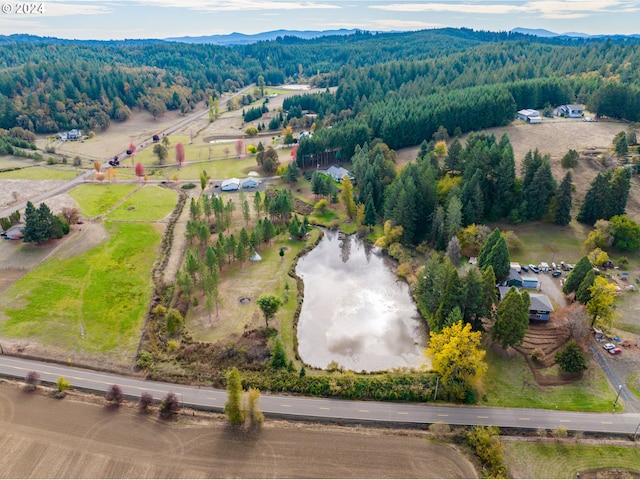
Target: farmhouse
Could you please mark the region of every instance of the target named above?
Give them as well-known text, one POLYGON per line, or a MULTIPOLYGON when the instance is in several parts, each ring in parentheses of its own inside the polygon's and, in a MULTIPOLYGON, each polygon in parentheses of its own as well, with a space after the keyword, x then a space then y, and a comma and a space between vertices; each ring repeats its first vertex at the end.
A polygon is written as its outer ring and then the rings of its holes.
POLYGON ((224 180, 221 184, 221 190, 224 191, 237 191, 240 187, 240 180, 236 178, 229 178, 231 179, 224 180))
POLYGON ((553 307, 549 299, 546 295, 542 294, 530 294, 529 320, 548 321, 550 318, 550 313, 554 311, 553 307))
MULTIPOLYGON (((530 320, 543 321, 548 321, 550 318, 550 313, 554 311, 550 301, 546 295, 535 293, 529 293, 530 300, 529 317, 530 320)), ((498 287, 500 300, 502 300, 511 287, 506 286, 498 287)))
POLYGON ((542 118, 539 111, 531 109, 524 109, 517 112, 518 119, 525 121, 528 123, 542 123, 542 118))
POLYGON ((248 188, 253 189, 257 188, 260 183, 259 181, 252 178, 248 178, 244 180, 242 180, 241 184, 242 188, 248 188))
POLYGON ((349 171, 341 167, 331 166, 326 171, 327 175, 329 175, 337 182, 341 182, 345 174, 353 181, 354 177, 349 171))
POLYGON ((553 110, 554 115, 563 117, 572 118, 582 118, 584 114, 584 108, 580 105, 574 105, 569 104, 563 105, 557 107, 553 110))

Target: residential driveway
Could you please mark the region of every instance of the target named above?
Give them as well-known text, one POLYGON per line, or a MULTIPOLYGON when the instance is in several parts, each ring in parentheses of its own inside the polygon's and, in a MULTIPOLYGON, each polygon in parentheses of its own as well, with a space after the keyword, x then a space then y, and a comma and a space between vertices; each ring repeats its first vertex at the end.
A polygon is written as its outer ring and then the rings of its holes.
POLYGON ((530 276, 535 275, 538 279, 540 283, 540 293, 546 294, 552 302, 555 309, 567 306, 567 302, 560 285, 560 279, 564 278, 569 273, 564 271, 562 276, 557 278, 552 278, 551 273, 527 274, 530 276))

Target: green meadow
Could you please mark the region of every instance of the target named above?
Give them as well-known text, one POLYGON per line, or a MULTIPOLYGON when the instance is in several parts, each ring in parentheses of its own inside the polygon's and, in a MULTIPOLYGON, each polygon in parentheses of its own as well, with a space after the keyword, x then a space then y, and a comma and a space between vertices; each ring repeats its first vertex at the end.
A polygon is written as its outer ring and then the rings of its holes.
POLYGON ((171 212, 177 201, 177 194, 175 191, 154 185, 145 185, 125 200, 115 209, 107 215, 106 221, 140 221, 153 222, 162 220, 171 212))
POLYGON ((72 352, 105 353, 124 359, 130 358, 134 353, 152 290, 150 272, 156 257, 161 235, 154 225, 133 223, 121 224, 107 223, 108 239, 102 244, 79 256, 62 260, 53 258, 44 262, 15 283, 0 296, 0 304, 3 314, 0 324, 0 335, 13 338, 31 339, 72 352))
POLYGON ((78 204, 83 214, 90 218, 96 217, 105 213, 117 205, 124 198, 135 190, 139 186, 134 184, 86 184, 80 185, 69 192, 69 194, 78 204))
POLYGON ((59 168, 61 167, 52 168, 41 166, 33 166, 5 172, 0 172, 0 179, 34 180, 69 180, 75 178, 81 171, 70 168, 59 168))

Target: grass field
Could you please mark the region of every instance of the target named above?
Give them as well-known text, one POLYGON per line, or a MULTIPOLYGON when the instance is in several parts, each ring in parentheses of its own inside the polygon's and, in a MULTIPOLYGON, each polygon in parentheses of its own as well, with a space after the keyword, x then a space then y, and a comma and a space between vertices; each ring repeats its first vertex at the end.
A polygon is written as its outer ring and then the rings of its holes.
POLYGON ((564 227, 547 223, 535 222, 519 225, 499 224, 491 227, 498 226, 501 231, 513 230, 522 242, 523 246, 519 250, 510 252, 510 260, 524 264, 538 264, 543 261, 548 263, 564 261, 568 263, 575 263, 586 253, 582 244, 587 237, 590 229, 574 221, 564 227))
POLYGON ((137 191, 123 202, 117 208, 107 215, 106 219, 109 221, 140 221, 153 222, 162 220, 168 215, 176 204, 177 194, 175 191, 154 185, 147 185, 137 191))
POLYGON ((567 385, 559 386, 538 386, 529 368, 520 354, 513 359, 504 359, 489 350, 486 357, 489 368, 484 380, 484 388, 487 397, 480 402, 482 405, 521 408, 533 408, 554 409, 572 411, 610 412, 616 393, 611 387, 603 373, 599 368, 592 366, 586 371, 582 379, 567 385))
POLYGON ((55 168, 40 166, 34 166, 6 172, 0 172, 0 179, 34 180, 69 180, 74 178, 81 172, 78 170, 70 168, 55 167, 55 168))
POLYGON ((69 194, 78 204, 83 214, 88 217, 92 218, 103 214, 112 208, 126 196, 135 190, 139 186, 132 184, 82 184, 70 191, 69 194))
POLYGON ((109 237, 105 243, 79 256, 63 260, 49 259, 16 282, 0 296, 0 307, 4 312, 4 321, 0 322, 0 335, 15 338, 28 338, 72 352, 102 353, 112 355, 125 361, 133 355, 152 289, 150 271, 155 259, 161 235, 155 226, 147 224, 106 224, 109 237))
POLYGON ((0 169, 12 168, 16 168, 16 167, 20 168, 27 167, 32 165, 32 161, 23 158, 12 156, 2 155, 0 158, 0 169))
MULTIPOLYGON (((585 472, 612 469, 626 469, 640 473, 640 456, 636 447, 583 445, 551 442, 537 443, 529 442, 505 441, 504 445, 506 462, 509 468, 509 477, 514 478, 576 478, 576 474, 585 472)), ((602 477, 584 477, 587 478, 607 478, 607 475, 602 477)))
POLYGON ((311 234, 311 239, 306 242, 289 240, 284 236, 277 237, 270 246, 258 251, 263 260, 259 262, 245 262, 242 267, 236 263, 223 267, 222 281, 219 287, 220 296, 223 300, 219 307, 219 318, 216 318, 215 307, 212 314, 212 324, 208 320, 208 314, 204 308, 204 301, 200 301, 200 306, 190 309, 187 319, 188 328, 194 340, 210 342, 227 339, 232 335, 241 335, 245 330, 245 324, 257 329, 264 326, 264 319, 255 302, 261 294, 272 294, 281 298, 285 297, 287 284, 289 286, 288 301, 283 304, 276 316, 276 321, 269 324, 277 327, 288 349, 288 358, 295 358, 292 351, 294 333, 292 322, 296 306, 297 287, 295 281, 287 274, 295 257, 307 243, 313 241, 320 233, 315 228, 311 234), (250 299, 250 304, 242 304, 238 301, 244 296, 250 299), (281 247, 285 248, 285 256, 281 259, 279 252, 281 247))

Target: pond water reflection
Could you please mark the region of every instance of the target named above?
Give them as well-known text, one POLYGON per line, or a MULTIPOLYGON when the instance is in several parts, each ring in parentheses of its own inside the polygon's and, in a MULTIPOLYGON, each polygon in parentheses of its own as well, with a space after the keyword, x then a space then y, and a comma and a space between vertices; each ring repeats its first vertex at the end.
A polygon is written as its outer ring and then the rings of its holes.
POLYGON ((318 368, 326 368, 333 360, 345 368, 358 372, 384 370, 400 367, 418 367, 426 363, 423 353, 426 343, 425 328, 405 282, 398 280, 391 267, 390 260, 369 244, 351 236, 340 238, 335 231, 325 231, 325 235, 316 248, 299 260, 296 272, 304 281, 305 295, 298 325, 298 350, 303 362, 318 368))

